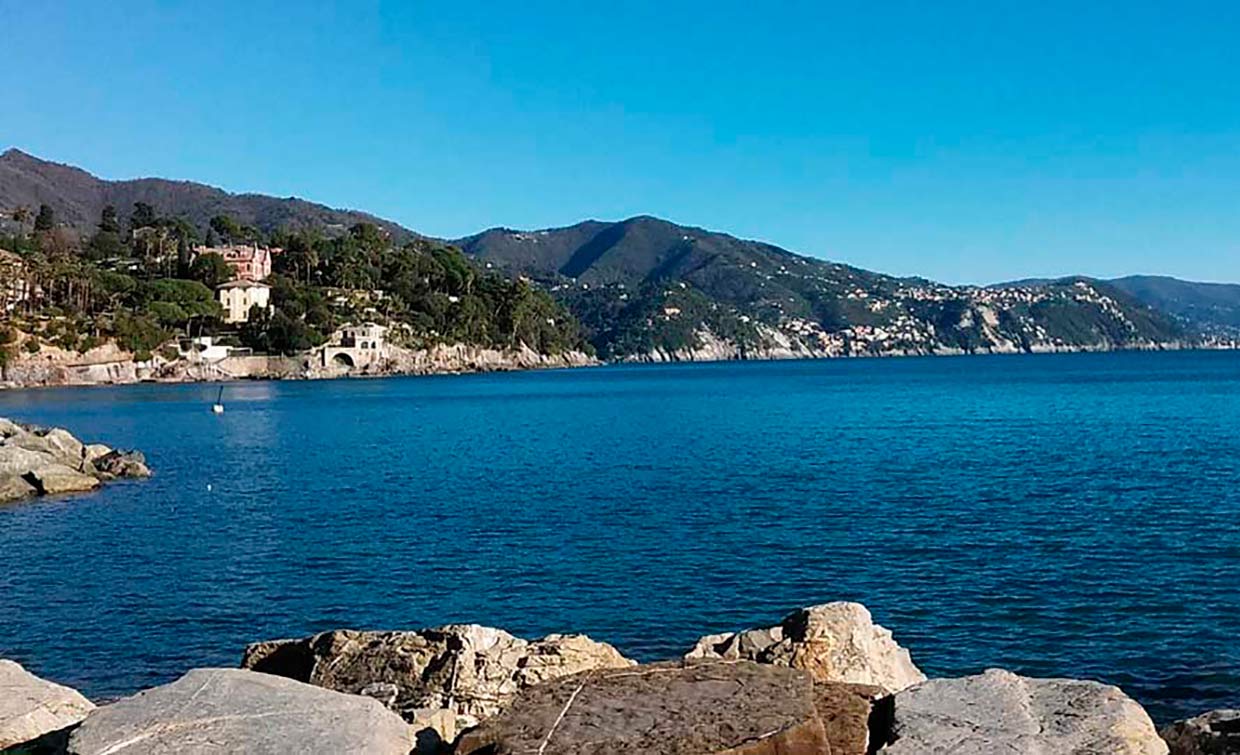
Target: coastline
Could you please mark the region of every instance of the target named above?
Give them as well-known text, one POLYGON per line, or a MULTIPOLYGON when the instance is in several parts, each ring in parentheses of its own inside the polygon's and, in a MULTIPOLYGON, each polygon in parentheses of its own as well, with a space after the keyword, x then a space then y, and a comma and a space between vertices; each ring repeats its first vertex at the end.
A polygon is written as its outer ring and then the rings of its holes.
POLYGON ((1181 342, 1151 343, 1120 347, 1105 345, 1036 345, 1028 349, 990 347, 972 350, 953 348, 921 349, 847 353, 779 348, 748 351, 730 343, 708 341, 698 348, 670 351, 655 349, 645 354, 604 361, 580 351, 545 356, 527 348, 502 350, 465 344, 442 344, 426 349, 393 349, 392 357, 380 367, 353 370, 316 366, 310 353, 297 356, 266 355, 234 356, 211 362, 155 358, 144 363, 109 343, 80 355, 52 348, 30 357, 20 358, 0 369, 0 390, 152 384, 212 383, 245 380, 313 380, 474 374, 549 369, 565 369, 620 364, 654 364, 869 359, 1070 354, 1181 351, 1234 351, 1240 349, 1240 343, 1203 343, 1181 342))

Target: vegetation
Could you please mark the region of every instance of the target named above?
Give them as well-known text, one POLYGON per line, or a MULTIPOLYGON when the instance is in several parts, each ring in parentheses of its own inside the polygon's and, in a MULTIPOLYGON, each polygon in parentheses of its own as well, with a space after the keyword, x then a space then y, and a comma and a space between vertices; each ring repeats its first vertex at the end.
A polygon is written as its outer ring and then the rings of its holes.
MULTIPOLYGON (((285 250, 276 256, 270 310, 255 309, 244 327, 226 326, 213 289, 233 277, 233 270, 220 254, 193 252, 203 238, 198 228, 183 219, 160 216, 152 205, 138 202, 125 224, 114 206, 104 207, 94 232, 85 239, 56 223, 54 210, 45 205, 35 214, 24 208, 9 214, 19 221, 18 232, 0 239, 0 246, 21 255, 25 288, 36 293, 15 311, 12 326, 31 334, 27 349, 47 344, 80 352, 110 340, 145 360, 179 333, 228 337, 262 352, 292 354, 321 345, 335 329, 348 322, 373 321, 388 325, 394 339, 410 346, 462 342, 502 348, 526 347, 548 354, 587 347, 576 320, 544 292, 525 281, 479 270, 455 247, 421 238, 398 246, 378 226, 361 222, 332 237, 317 229, 265 233, 222 214, 212 217, 205 231, 205 241, 269 245, 285 250)), ((0 343, 0 360, 11 360, 16 355, 10 339, 0 343)))

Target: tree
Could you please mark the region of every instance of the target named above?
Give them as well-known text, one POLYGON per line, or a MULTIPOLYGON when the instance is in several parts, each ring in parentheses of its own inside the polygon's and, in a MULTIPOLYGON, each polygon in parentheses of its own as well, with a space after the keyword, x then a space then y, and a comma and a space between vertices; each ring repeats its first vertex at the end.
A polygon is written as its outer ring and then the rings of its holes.
POLYGON ((48 204, 41 204, 37 217, 35 219, 34 230, 37 232, 45 232, 53 230, 55 223, 55 215, 53 210, 48 204))
POLYGON ((90 240, 87 247, 87 255, 92 259, 100 260, 120 256, 124 249, 120 236, 120 226, 115 207, 108 205, 103 209, 97 231, 90 240))
POLYGON ((233 270, 220 254, 211 252, 199 255, 190 266, 190 278, 200 282, 212 289, 229 280, 233 277, 233 270))
POLYGON ((157 217, 153 207, 149 204, 144 202, 136 202, 130 220, 130 231, 153 226, 157 223, 157 217))
POLYGON ((120 230, 120 224, 115 206, 108 205, 103 208, 99 225, 98 224, 99 231, 119 234, 120 230))

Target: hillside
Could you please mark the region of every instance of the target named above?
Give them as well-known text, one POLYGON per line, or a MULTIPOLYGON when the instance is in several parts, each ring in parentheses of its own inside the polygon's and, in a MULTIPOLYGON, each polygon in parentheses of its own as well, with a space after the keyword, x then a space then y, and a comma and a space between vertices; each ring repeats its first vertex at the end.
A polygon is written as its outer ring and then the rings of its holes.
POLYGON ((1240 285, 1183 281, 1173 278, 1157 276, 1131 276, 1108 281, 1109 284, 1151 307, 1180 318, 1187 322, 1207 330, 1233 334, 1240 332, 1240 285))
POLYGON ((772 245, 642 216, 614 223, 590 221, 565 228, 528 231, 494 229, 455 242, 474 258, 542 280, 579 316, 599 352, 613 358, 696 358, 1039 351, 1149 347, 1180 342, 1193 337, 1180 322, 1139 302, 1114 286, 1083 280, 1035 283, 998 288, 952 287, 918 279, 901 279, 796 254, 772 245))
POLYGON ((314 228, 340 233, 359 222, 372 223, 384 229, 398 242, 415 236, 408 229, 362 212, 335 209, 295 198, 279 198, 256 194, 234 194, 198 183, 151 178, 119 181, 103 180, 79 168, 38 159, 15 148, 0 154, 0 211, 23 207, 35 210, 43 203, 51 206, 60 222, 84 234, 93 231, 104 207, 110 205, 116 208, 122 221, 127 222, 136 202, 147 203, 166 216, 183 218, 203 230, 213 216, 228 215, 244 225, 253 226, 265 232, 314 228))
MULTIPOLYGON (((1155 300, 1149 288, 1084 280, 1034 282, 997 287, 953 287, 918 279, 902 279, 793 253, 777 246, 643 216, 617 222, 590 220, 563 228, 528 231, 493 229, 452 242, 474 259, 502 271, 529 277, 554 294, 584 326, 586 337, 602 356, 617 359, 700 359, 1041 351, 1158 347, 1196 342, 1199 328, 1181 310, 1206 308, 1168 293, 1155 300)), ((336 210, 301 200, 234 194, 199 184, 152 179, 108 182, 79 169, 41 160, 11 149, 0 157, 0 220, 16 208, 50 204, 58 220, 85 233, 93 229, 105 204, 115 206, 124 222, 136 202, 148 203, 164 217, 184 218, 201 230, 216 215, 227 215, 270 236, 314 228, 338 239, 355 223, 372 223, 386 230, 395 244, 420 236, 400 226, 359 212, 336 210)))

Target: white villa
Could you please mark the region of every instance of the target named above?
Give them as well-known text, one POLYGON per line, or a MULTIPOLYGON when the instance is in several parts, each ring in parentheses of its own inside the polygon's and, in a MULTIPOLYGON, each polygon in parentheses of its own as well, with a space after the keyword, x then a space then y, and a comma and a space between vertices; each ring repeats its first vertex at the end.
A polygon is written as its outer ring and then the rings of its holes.
POLYGON ((235 280, 224 283, 217 288, 217 298, 224 310, 224 323, 247 323, 251 308, 255 306, 270 310, 270 286, 260 282, 245 280, 235 280))

